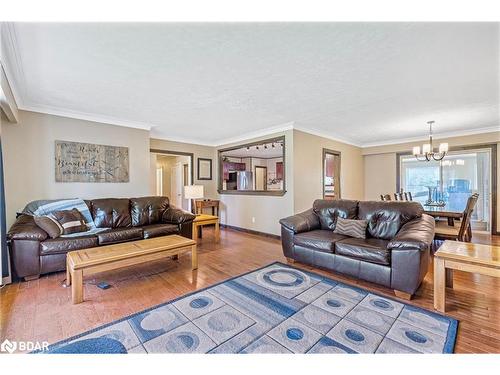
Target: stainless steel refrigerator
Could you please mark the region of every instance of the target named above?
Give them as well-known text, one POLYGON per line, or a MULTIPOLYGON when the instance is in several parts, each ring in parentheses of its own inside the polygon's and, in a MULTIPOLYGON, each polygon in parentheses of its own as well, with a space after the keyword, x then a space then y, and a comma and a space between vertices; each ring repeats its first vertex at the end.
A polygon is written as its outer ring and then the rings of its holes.
POLYGON ((250 171, 238 171, 237 174, 237 190, 253 190, 253 173, 250 171))

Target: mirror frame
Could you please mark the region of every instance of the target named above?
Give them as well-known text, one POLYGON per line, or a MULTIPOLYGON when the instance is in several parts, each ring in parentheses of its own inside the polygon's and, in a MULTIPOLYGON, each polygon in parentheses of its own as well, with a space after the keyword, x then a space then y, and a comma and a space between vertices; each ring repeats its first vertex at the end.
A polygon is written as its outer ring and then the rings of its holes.
POLYGON ((282 136, 264 139, 248 143, 236 145, 231 147, 218 150, 218 194, 237 195, 251 195, 274 196, 282 196, 286 194, 286 150, 285 135, 282 136), (243 191, 231 190, 222 190, 223 182, 223 153, 225 152, 234 150, 273 142, 275 143, 279 142, 283 144, 282 156, 283 160, 283 190, 247 190, 243 191))

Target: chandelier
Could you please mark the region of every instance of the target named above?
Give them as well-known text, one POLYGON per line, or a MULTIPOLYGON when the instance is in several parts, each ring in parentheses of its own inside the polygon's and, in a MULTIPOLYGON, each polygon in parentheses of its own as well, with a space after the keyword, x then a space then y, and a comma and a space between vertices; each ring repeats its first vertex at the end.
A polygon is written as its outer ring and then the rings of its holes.
POLYGON ((432 130, 432 126, 435 121, 428 121, 427 124, 429 124, 429 143, 423 144, 421 153, 420 146, 413 147, 413 154, 418 161, 430 161, 432 160, 439 161, 443 159, 448 151, 448 143, 441 143, 439 146, 438 152, 435 152, 433 147, 432 130))

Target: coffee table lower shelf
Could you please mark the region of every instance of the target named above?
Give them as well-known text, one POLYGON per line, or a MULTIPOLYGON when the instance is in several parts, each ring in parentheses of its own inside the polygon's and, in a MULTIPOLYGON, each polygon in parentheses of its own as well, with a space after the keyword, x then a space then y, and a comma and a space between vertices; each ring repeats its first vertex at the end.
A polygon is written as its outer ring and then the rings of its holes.
POLYGON ((76 304, 83 302, 83 277, 97 273, 103 272, 166 258, 190 251, 192 260, 192 270, 196 270, 198 266, 196 242, 190 239, 177 235, 166 236, 99 247, 73 251, 67 253, 67 266, 66 285, 71 285, 73 303, 76 304))

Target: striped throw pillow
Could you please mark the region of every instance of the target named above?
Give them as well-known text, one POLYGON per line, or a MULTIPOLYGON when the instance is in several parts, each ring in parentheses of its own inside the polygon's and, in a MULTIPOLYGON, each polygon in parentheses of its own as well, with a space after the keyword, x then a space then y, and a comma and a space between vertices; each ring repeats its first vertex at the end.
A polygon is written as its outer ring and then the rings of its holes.
POLYGON ((366 239, 366 231, 368 222, 365 220, 359 220, 345 219, 338 216, 336 223, 336 225, 334 229, 334 233, 340 234, 356 238, 366 239))
POLYGON ((88 228, 85 222, 85 219, 81 213, 75 208, 71 209, 72 210, 56 211, 50 215, 57 220, 62 229, 62 235, 72 234, 79 232, 84 232, 88 230, 88 228))
POLYGON ((76 208, 69 210, 55 211, 47 215, 34 217, 35 223, 42 229, 48 233, 51 238, 56 238, 62 235, 66 235, 76 233, 85 232, 89 229, 85 222, 85 218, 76 208))

